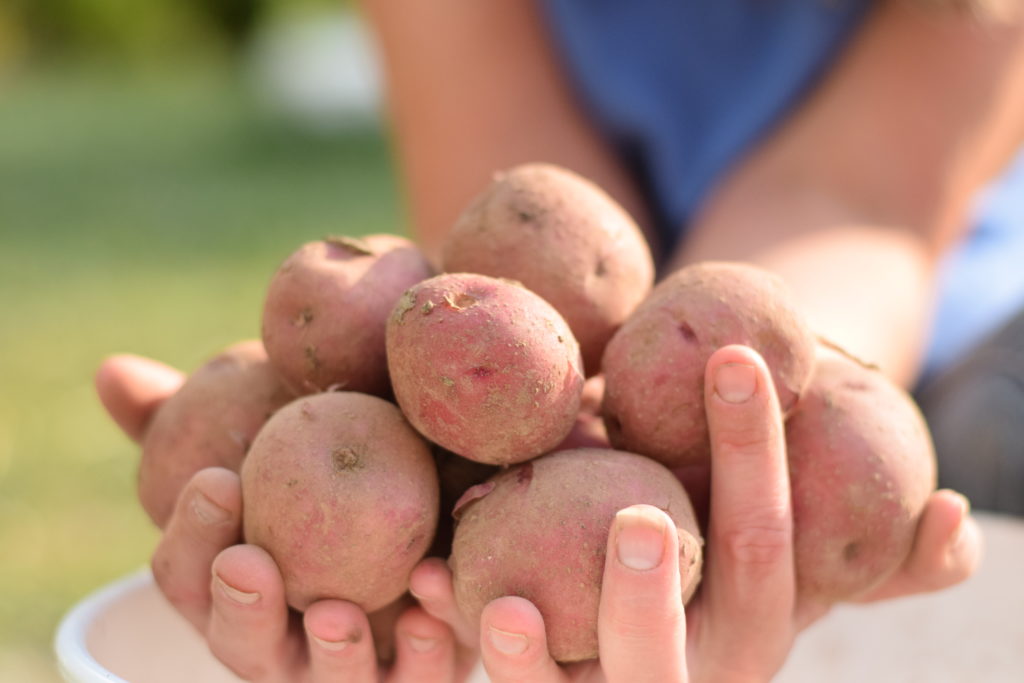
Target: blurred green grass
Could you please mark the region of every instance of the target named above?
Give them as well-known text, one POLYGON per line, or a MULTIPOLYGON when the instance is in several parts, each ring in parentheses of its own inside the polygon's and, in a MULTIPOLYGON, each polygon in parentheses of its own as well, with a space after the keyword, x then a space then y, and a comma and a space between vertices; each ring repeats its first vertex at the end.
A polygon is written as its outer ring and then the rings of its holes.
POLYGON ((259 113, 237 80, 223 69, 207 68, 161 73, 112 74, 89 70, 28 73, 0 85, 0 492, 0 680, 27 680, 33 671, 42 681, 52 677, 50 642, 60 616, 87 592, 146 563, 158 536, 134 499, 137 450, 105 417, 92 391, 92 374, 104 355, 118 351, 141 352, 189 370, 232 341, 257 335, 263 289, 277 264, 301 242, 326 235, 403 231, 386 143, 377 131, 313 138, 259 113))

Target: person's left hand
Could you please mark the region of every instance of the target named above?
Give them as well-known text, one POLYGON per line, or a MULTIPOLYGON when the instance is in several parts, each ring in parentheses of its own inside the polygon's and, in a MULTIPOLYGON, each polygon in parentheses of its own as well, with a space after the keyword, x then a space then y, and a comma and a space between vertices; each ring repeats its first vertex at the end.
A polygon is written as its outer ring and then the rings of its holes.
MULTIPOLYGON (((748 347, 732 346, 718 350, 707 363, 705 400, 712 443, 710 517, 702 586, 685 610, 680 599, 677 537, 666 513, 649 506, 633 506, 617 514, 608 542, 599 613, 599 659, 560 667, 548 654, 543 618, 535 606, 522 598, 502 597, 486 606, 479 625, 467 623, 456 608, 450 571, 442 560, 425 560, 412 575, 411 589, 427 612, 450 624, 462 643, 478 639, 484 664, 494 683, 592 681, 622 683, 693 681, 716 683, 769 680, 782 665, 798 632, 828 611, 830 605, 797 599, 792 543, 792 519, 782 417, 770 375, 761 358, 748 347)), ((942 589, 971 575, 980 557, 980 534, 962 496, 946 489, 932 494, 920 521, 912 551, 897 573, 862 599, 868 601, 942 589)))

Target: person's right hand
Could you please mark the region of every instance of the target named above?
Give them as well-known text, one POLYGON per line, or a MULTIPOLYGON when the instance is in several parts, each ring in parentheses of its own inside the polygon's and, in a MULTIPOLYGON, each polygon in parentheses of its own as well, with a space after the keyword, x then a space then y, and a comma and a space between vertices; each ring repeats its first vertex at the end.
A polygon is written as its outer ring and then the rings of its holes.
MULTIPOLYGON (((151 561, 155 581, 168 600, 204 637, 214 655, 243 679, 263 682, 326 681, 446 683, 463 680, 476 659, 471 649, 457 646, 451 627, 416 606, 403 611, 394 625, 396 661, 386 670, 379 666, 367 614, 350 602, 329 599, 315 603, 302 615, 290 610, 285 602, 283 582, 275 561, 257 546, 241 544, 241 489, 238 474, 222 468, 210 468, 199 471, 183 489, 151 561)), ((180 387, 184 376, 173 368, 139 356, 121 355, 106 359, 95 376, 98 395, 115 422, 132 439, 139 441, 157 407, 180 387)))

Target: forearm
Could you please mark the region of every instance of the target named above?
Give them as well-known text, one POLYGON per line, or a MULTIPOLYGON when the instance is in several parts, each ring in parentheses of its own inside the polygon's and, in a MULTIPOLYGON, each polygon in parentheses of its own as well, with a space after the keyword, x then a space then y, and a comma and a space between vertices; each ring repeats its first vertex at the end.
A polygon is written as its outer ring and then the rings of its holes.
POLYGON ((879 3, 826 79, 796 112, 723 180, 692 225, 681 259, 688 261, 714 258, 750 261, 779 272, 792 286, 819 333, 883 368, 894 379, 907 385, 916 375, 929 318, 933 263, 966 225, 967 207, 980 186, 998 171, 1020 143, 1024 116, 1024 18, 1018 16, 997 22, 980 22, 951 9, 930 9, 900 0, 879 3))
POLYGON ((592 179, 625 207, 643 227, 649 222, 640 192, 576 101, 547 35, 540 4, 522 0, 437 0, 427 3, 363 0, 362 7, 376 34, 386 73, 390 125, 414 234, 431 257, 438 256, 440 244, 460 213, 489 183, 494 173, 521 163, 541 161, 563 165, 592 179))
POLYGON ((821 200, 810 202, 794 197, 777 197, 771 202, 738 202, 709 213, 693 229, 693 238, 672 265, 703 260, 736 260, 749 262, 777 273, 790 285, 799 307, 805 312, 815 332, 865 361, 876 364, 894 380, 907 387, 913 382, 921 362, 930 315, 933 267, 926 243, 908 230, 875 225, 849 211, 821 200), (775 237, 758 239, 757 231, 775 237), (741 225, 754 234, 743 236, 741 225))

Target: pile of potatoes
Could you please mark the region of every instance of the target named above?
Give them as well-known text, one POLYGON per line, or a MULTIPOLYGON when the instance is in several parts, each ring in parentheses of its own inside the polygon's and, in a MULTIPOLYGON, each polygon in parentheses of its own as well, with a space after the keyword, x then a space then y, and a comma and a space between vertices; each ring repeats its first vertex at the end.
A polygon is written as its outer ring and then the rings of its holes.
POLYGON ((685 600, 699 588, 710 452, 702 389, 705 361, 720 346, 744 343, 761 353, 770 368, 785 415, 793 500, 798 590, 831 601, 847 600, 872 588, 896 569, 908 552, 923 505, 935 485, 934 457, 924 423, 909 397, 876 371, 817 341, 778 278, 753 267, 729 263, 694 263, 654 285, 654 267, 644 237, 627 213, 591 182, 558 167, 531 163, 500 173, 460 216, 444 245, 439 275, 415 245, 402 237, 329 238, 304 245, 286 259, 269 283, 262 320, 262 339, 231 346, 202 367, 160 408, 144 438, 139 490, 155 523, 165 525, 183 483, 202 467, 221 466, 241 471, 245 541, 266 548, 281 568, 289 604, 297 611, 324 597, 351 600, 369 613, 384 613, 407 596, 409 572, 426 554, 449 558, 458 605, 471 620, 494 598, 514 594, 533 601, 544 616, 552 655, 565 663, 597 655, 596 618, 608 531, 617 510, 643 502, 667 511, 677 525, 685 600))

